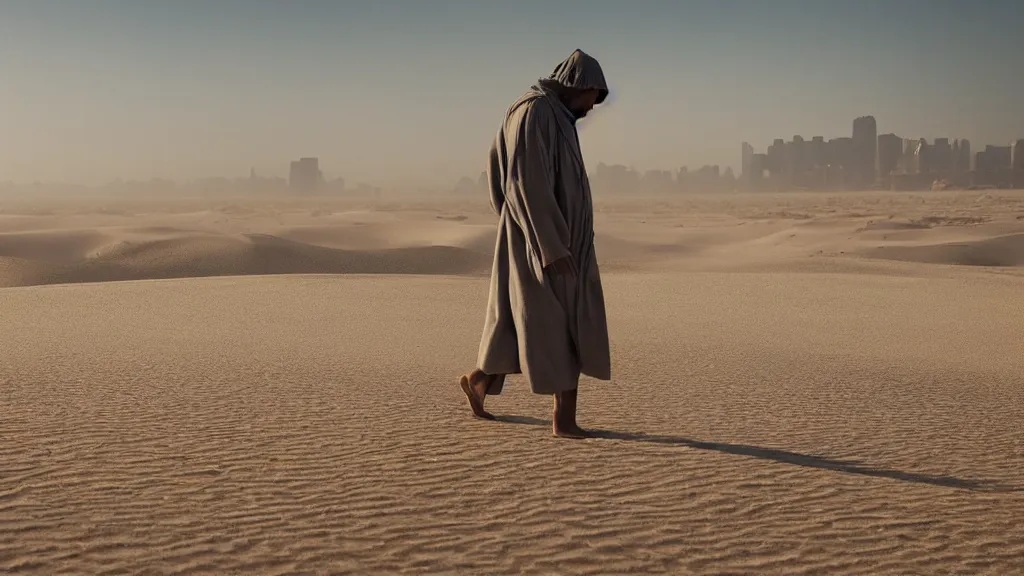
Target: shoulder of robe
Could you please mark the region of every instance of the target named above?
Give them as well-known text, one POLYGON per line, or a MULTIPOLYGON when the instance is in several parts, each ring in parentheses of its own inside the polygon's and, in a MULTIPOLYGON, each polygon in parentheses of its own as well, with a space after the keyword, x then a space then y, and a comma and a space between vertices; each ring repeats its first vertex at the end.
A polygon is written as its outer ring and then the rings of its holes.
POLYGON ((528 131, 534 131, 541 134, 550 134, 555 125, 556 119, 551 104, 543 97, 536 97, 522 104, 514 111, 512 115, 521 130, 528 131))

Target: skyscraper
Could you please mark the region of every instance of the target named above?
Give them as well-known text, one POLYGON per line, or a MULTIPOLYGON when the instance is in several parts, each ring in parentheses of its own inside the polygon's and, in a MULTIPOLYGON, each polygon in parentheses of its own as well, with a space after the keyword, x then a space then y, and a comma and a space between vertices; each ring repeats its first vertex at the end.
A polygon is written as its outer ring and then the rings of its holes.
POLYGON ((903 148, 900 163, 900 172, 904 174, 918 174, 922 171, 919 162, 919 158, 918 149, 920 145, 920 139, 908 138, 902 138, 903 148))
POLYGON ((959 157, 957 162, 959 170, 966 172, 972 169, 972 160, 971 145, 969 140, 965 139, 959 139, 959 157))
POLYGON ((819 168, 827 164, 826 144, 823 136, 813 136, 811 141, 807 148, 808 156, 807 160, 810 168, 814 169, 819 168))
POLYGON ((1024 139, 1019 139, 1011 143, 1011 165, 1014 171, 1024 171, 1024 139))
POLYGON ((933 171, 944 174, 952 171, 953 161, 953 152, 948 138, 936 138, 931 148, 930 167, 933 171))
POLYGON ((1024 187, 1024 139, 1017 139, 1011 145, 1011 180, 1010 185, 1016 188, 1024 187))
POLYGON ((853 122, 853 157, 852 183, 861 188, 870 187, 874 183, 875 169, 875 164, 877 156, 877 127, 875 118, 871 116, 857 117, 853 122))
POLYGON ((900 158, 903 152, 903 143, 901 138, 894 134, 882 134, 877 136, 877 160, 876 165, 878 177, 883 179, 887 177, 898 168, 900 158))
POLYGON ((741 176, 744 180, 748 180, 752 177, 751 162, 754 153, 753 146, 746 142, 743 142, 741 148, 741 176))
POLYGON ((292 161, 290 165, 289 182, 289 187, 295 191, 301 193, 311 193, 315 191, 324 178, 319 168, 318 159, 311 157, 306 157, 296 161, 292 161))

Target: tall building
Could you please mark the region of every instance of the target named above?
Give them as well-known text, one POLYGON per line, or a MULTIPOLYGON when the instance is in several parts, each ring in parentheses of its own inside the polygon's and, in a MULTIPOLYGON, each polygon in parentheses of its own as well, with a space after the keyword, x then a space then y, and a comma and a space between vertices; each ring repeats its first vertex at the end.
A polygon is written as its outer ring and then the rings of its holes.
POLYGON ((1018 139, 1011 143, 1011 163, 1010 186, 1014 188, 1019 188, 1024 187, 1024 139, 1018 139))
POLYGON ((871 116, 862 116, 853 120, 853 157, 852 183, 860 187, 868 187, 874 183, 875 165, 877 154, 877 127, 875 118, 871 116))
POLYGON ((965 172, 971 170, 972 162, 971 145, 969 140, 965 139, 959 139, 959 154, 956 162, 959 170, 965 172))
POLYGON ((818 168, 826 165, 827 161, 826 144, 823 136, 814 136, 811 141, 807 149, 808 162, 811 168, 818 168))
POLYGON ((887 177, 898 168, 900 159, 903 152, 903 143, 901 138, 894 134, 890 133, 888 134, 882 134, 877 136, 877 159, 876 164, 877 174, 879 178, 883 178, 887 177))
POLYGON ((768 168, 773 179, 777 181, 782 177, 783 172, 786 162, 786 153, 784 140, 778 138, 773 140, 772 145, 768 147, 767 151, 768 163, 768 168))
POLYGON ((807 169, 806 160, 806 143, 801 135, 794 135, 792 141, 788 144, 790 167, 791 172, 794 176, 794 180, 798 180, 803 176, 807 169))
POLYGON ((764 173, 767 169, 768 163, 767 155, 758 153, 752 156, 750 164, 751 175, 748 181, 754 184, 758 184, 764 179, 764 173))
POLYGON ((1024 171, 1024 139, 1019 139, 1011 143, 1011 165, 1014 171, 1024 171))
POLYGON ((987 145, 983 151, 977 152, 974 156, 972 180, 975 185, 986 185, 998 187, 1008 187, 1013 184, 1012 157, 1012 146, 997 146, 987 145))
POLYGON ((898 165, 897 171, 901 174, 909 175, 912 174, 918 174, 922 172, 922 167, 920 164, 920 158, 919 149, 923 139, 907 138, 902 138, 902 151, 898 165))
POLYGON ((745 180, 749 180, 752 176, 752 170, 751 163, 754 152, 753 146, 746 142, 743 142, 741 148, 741 177, 745 180))
POLYGON ((953 161, 953 155, 951 146, 948 138, 936 138, 930 149, 931 154, 929 167, 933 171, 939 173, 948 173, 952 171, 953 161))
POLYGON ((854 156, 853 139, 849 137, 834 138, 829 140, 826 146, 828 162, 830 165, 842 167, 848 171, 853 169, 854 165, 854 156))
POLYGON ((932 160, 932 150, 925 138, 920 138, 915 149, 915 153, 917 157, 917 173, 927 174, 933 171, 932 160))
POLYGON ((311 193, 315 191, 323 180, 323 176, 319 168, 318 158, 306 157, 290 163, 289 186, 293 191, 300 193, 311 193))
POLYGON ((974 165, 973 169, 977 172, 994 172, 1007 169, 1011 167, 1012 153, 1012 146, 997 146, 987 145, 985 150, 977 152, 974 156, 974 165))

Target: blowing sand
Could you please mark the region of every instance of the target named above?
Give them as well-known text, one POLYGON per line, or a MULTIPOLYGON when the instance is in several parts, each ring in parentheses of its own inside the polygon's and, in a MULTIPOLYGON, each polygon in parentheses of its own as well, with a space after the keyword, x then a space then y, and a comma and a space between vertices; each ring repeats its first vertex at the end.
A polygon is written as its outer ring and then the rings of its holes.
POLYGON ((567 574, 1015 574, 1024 572, 1024 193, 1020 192, 731 196, 600 202, 597 237, 612 332, 613 382, 583 381, 580 420, 600 437, 575 443, 550 437, 550 402, 513 377, 504 395, 487 401, 499 422, 472 421, 455 377, 473 367, 484 307, 495 221, 481 201, 364 205, 327 201, 4 202, 0 222, 0 572, 48 574, 536 573, 567 574))

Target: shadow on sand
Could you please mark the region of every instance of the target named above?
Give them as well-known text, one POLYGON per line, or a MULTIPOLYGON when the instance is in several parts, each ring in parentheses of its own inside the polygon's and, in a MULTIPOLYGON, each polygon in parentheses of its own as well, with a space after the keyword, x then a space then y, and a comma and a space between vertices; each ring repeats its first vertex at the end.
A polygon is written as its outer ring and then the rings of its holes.
MULTIPOLYGON (((679 436, 657 435, 590 429, 593 438, 685 447, 768 460, 793 465, 859 475, 891 479, 906 482, 984 492, 1020 492, 1024 489, 1000 484, 994 481, 965 479, 948 476, 922 474, 869 466, 860 462, 822 457, 783 450, 740 444, 701 441, 679 436)), ((497 421, 506 423, 550 427, 552 421, 523 416, 497 416, 497 421)))

